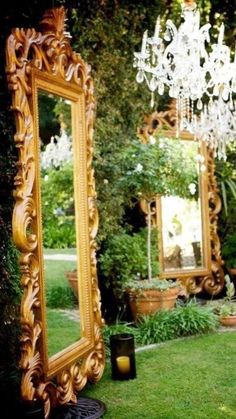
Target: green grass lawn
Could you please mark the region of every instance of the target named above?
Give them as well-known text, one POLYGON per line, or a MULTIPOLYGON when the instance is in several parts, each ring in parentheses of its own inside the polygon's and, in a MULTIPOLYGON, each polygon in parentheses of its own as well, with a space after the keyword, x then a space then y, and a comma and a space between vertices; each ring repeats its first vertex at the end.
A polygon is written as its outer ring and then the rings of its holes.
MULTIPOLYGON (((47 307, 46 314, 48 338, 48 355, 50 356, 62 350, 78 340, 80 337, 80 325, 78 320, 76 321, 70 318, 58 309, 54 309, 47 307)), ((76 269, 76 261, 58 260, 50 260, 44 259, 45 276, 46 294, 50 293, 50 298, 58 301, 65 300, 65 298, 70 299, 69 295, 70 287, 64 272, 76 269)), ((70 249, 44 249, 44 255, 61 254, 72 255, 70 254, 76 255, 76 249, 70 249)), ((60 307, 64 307, 63 303, 60 307)))
POLYGON ((84 396, 89 396, 103 401, 107 407, 106 419, 223 419, 236 417, 236 332, 224 332, 200 337, 188 338, 177 341, 170 341, 156 348, 136 353, 137 378, 129 381, 115 381, 111 380, 110 360, 108 359, 104 375, 99 383, 87 386, 79 395, 84 396))
MULTIPOLYGON (((44 260, 45 276, 46 287, 46 291, 56 286, 68 286, 68 282, 65 275, 65 271, 72 270, 76 269, 76 261, 56 260, 44 260)), ((76 249, 45 249, 44 252, 45 255, 60 254, 70 254, 76 255, 76 249)))
POLYGON ((74 343, 80 339, 80 326, 79 321, 73 320, 64 312, 55 309, 51 309, 47 308, 47 323, 48 345, 48 355, 49 357, 66 348, 73 343, 74 343))

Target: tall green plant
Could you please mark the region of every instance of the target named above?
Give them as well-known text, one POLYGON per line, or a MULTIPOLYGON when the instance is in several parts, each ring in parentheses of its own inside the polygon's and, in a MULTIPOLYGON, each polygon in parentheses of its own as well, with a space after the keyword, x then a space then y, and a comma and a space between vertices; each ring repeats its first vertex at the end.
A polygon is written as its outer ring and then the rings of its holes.
MULTIPOLYGON (((129 282, 138 279, 145 279, 147 274, 147 268, 148 264, 146 248, 147 236, 147 229, 143 228, 138 233, 130 234, 123 232, 112 237, 107 242, 107 247, 99 257, 100 269, 108 288, 111 284, 114 291, 117 296, 118 297, 122 296, 124 290, 129 282)), ((159 264, 157 258, 157 233, 155 229, 152 235, 151 256, 153 273, 156 277, 159 271, 159 264)))
POLYGON ((147 244, 148 270, 148 279, 152 280, 151 247, 151 205, 157 195, 176 195, 183 196, 186 191, 190 194, 188 187, 184 187, 195 180, 194 170, 192 173, 192 179, 187 176, 185 168, 186 166, 182 148, 177 149, 174 143, 159 140, 145 144, 142 143, 136 138, 131 145, 127 148, 122 157, 121 165, 122 169, 122 175, 119 181, 120 186, 130 198, 143 199, 147 202, 147 225, 148 229, 147 244), (173 143, 175 150, 173 159, 173 143))

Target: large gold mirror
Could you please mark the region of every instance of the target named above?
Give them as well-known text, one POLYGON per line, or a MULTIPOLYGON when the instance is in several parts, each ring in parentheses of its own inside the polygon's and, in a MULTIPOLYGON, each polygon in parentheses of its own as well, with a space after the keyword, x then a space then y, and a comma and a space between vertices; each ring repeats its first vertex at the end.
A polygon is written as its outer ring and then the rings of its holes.
POLYGON ((65 13, 64 8, 55 8, 46 12, 41 23, 42 33, 37 32, 33 29, 14 29, 8 39, 6 50, 8 83, 12 93, 12 106, 16 119, 15 142, 19 152, 18 172, 15 178, 15 205, 13 219, 13 236, 20 253, 21 281, 23 291, 21 307, 22 336, 21 340, 22 396, 24 400, 42 399, 45 403, 45 413, 47 418, 52 406, 76 400, 76 395, 84 386, 88 380, 95 382, 100 379, 104 368, 104 348, 101 330, 102 324, 96 268, 96 246, 95 241, 98 225, 98 217, 95 203, 96 195, 92 165, 93 145, 93 119, 94 109, 93 84, 90 75, 90 67, 70 48, 70 35, 64 31, 65 13), (73 313, 64 312, 60 307, 55 313, 48 303, 48 293, 56 278, 61 285, 67 281, 66 271, 74 272, 74 305, 73 313), (64 244, 63 249, 50 249, 51 236, 47 227, 49 220, 55 228, 55 234, 60 234, 60 223, 65 223, 67 228, 64 239, 68 238, 68 246, 64 244), (48 200, 49 176, 54 176, 55 193, 48 200), (56 260, 56 275, 50 267, 51 260, 56 260), (54 166, 53 170, 48 171, 49 165, 54 166), (60 153, 54 154, 59 149, 60 153))
MULTIPOLYGON (((179 279, 185 287, 187 294, 195 294, 203 291, 211 295, 216 295, 221 291, 224 285, 224 275, 222 267, 223 263, 221 258, 219 238, 217 234, 217 215, 221 208, 221 203, 214 174, 214 165, 213 150, 209 150, 204 142, 198 142, 192 135, 185 131, 180 132, 178 136, 176 135, 177 123, 175 104, 173 102, 167 111, 161 112, 155 112, 146 118, 146 125, 137 131, 142 141, 147 141, 149 137, 155 135, 160 144, 167 145, 174 159, 181 149, 181 155, 185 155, 186 182, 183 186, 186 190, 184 196, 158 196, 153 206, 152 221, 158 230, 158 253, 160 268, 160 277, 179 279)), ((141 206, 145 212, 145 203, 141 206)))

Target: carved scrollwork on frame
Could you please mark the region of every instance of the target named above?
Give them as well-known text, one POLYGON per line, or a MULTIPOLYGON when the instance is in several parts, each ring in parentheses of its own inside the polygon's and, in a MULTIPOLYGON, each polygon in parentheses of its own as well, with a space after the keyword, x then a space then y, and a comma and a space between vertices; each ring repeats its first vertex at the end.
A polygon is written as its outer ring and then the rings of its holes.
MULTIPOLYGON (((221 256, 221 249, 219 237, 217 232, 218 224, 218 215, 221 209, 221 201, 219 196, 215 173, 214 154, 214 150, 207 148, 206 144, 200 142, 200 153, 203 157, 205 166, 205 171, 200 174, 200 203, 202 214, 201 230, 202 244, 202 266, 196 266, 191 269, 185 269, 180 266, 167 269, 167 257, 164 259, 164 247, 162 235, 163 223, 162 214, 162 198, 158 197, 156 201, 156 205, 152 204, 152 224, 158 227, 159 245, 158 251, 161 269, 160 276, 168 278, 175 278, 180 280, 184 286, 186 294, 196 294, 201 292, 205 292, 211 295, 216 295, 224 288, 224 279, 223 262, 221 256)), ((176 127, 178 120, 175 104, 173 101, 167 110, 160 112, 154 112, 150 115, 144 118, 145 124, 136 131, 142 142, 148 142, 149 137, 153 136, 169 138, 176 138, 176 127)), ((183 131, 178 135, 181 140, 193 141, 195 139, 188 132, 183 131)), ((144 213, 147 214, 145 202, 141 202, 141 207, 144 213)))
POLYGON ((100 379, 104 368, 104 347, 101 330, 103 323, 101 316, 100 303, 96 266, 96 237, 98 226, 94 173, 92 168, 94 107, 93 84, 90 73, 90 68, 70 46, 70 35, 65 30, 65 9, 61 7, 46 11, 41 22, 42 32, 37 32, 33 29, 14 29, 8 39, 6 47, 6 70, 9 88, 12 92, 12 109, 15 115, 16 125, 15 144, 18 150, 18 170, 15 178, 13 226, 13 237, 20 254, 21 281, 23 292, 21 311, 22 339, 21 337, 22 398, 26 400, 40 399, 44 400, 46 417, 48 416, 52 405, 64 403, 70 401, 76 401, 76 392, 82 389, 88 380, 95 382, 100 379), (46 353, 47 349, 46 328, 44 277, 42 255, 42 215, 40 189, 40 169, 38 93, 40 89, 71 102, 73 142, 75 154, 74 170, 75 206, 80 215, 76 222, 76 239, 80 263, 78 276, 81 301, 80 313, 83 323, 80 340, 51 359, 46 353))

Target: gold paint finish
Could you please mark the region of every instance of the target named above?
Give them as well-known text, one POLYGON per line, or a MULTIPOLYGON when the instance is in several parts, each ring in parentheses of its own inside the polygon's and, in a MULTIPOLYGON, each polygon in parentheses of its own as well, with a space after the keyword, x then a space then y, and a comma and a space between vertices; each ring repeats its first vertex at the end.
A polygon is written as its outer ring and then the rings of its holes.
POLYGON ((95 241, 98 225, 98 215, 95 203, 96 199, 94 176, 92 167, 94 107, 93 84, 90 74, 90 68, 70 46, 70 36, 65 30, 65 11, 63 7, 46 11, 41 23, 42 32, 37 32, 33 29, 14 29, 7 41, 6 50, 8 87, 12 92, 12 106, 15 116, 16 124, 15 143, 18 150, 18 171, 15 178, 13 226, 14 241, 20 253, 21 282, 23 291, 21 306, 21 360, 22 376, 21 393, 24 400, 42 399, 45 403, 45 414, 48 418, 52 406, 76 400, 76 393, 82 389, 88 380, 94 382, 100 380, 104 367, 104 347, 101 330, 103 324, 100 308, 100 296, 98 285, 96 267, 96 245, 95 241), (44 277, 41 209, 40 164, 38 93, 39 89, 71 101, 74 163, 74 179, 79 293, 80 297, 81 337, 77 342, 49 358, 47 354, 46 309, 44 277))
MULTIPOLYGON (((164 268, 163 240, 162 235, 161 198, 159 195, 152 205, 152 225, 157 226, 159 242, 158 247, 159 259, 161 272, 160 277, 179 279, 184 286, 186 294, 196 294, 203 291, 211 295, 216 295, 224 288, 224 272, 222 267, 224 263, 221 257, 221 249, 219 237, 217 233, 217 227, 218 215, 221 209, 221 201, 218 193, 218 189, 215 175, 214 152, 213 150, 206 147, 206 143, 200 142, 200 150, 205 159, 206 171, 200 175, 200 198, 202 213, 202 254, 203 266, 193 269, 183 269, 179 268, 169 270, 164 268)), ((145 143, 151 135, 155 135, 172 138, 176 138, 176 130, 177 120, 175 103, 171 102, 168 110, 160 112, 155 112, 150 115, 145 117, 145 125, 136 131, 141 141, 145 143)), ((192 141, 194 140, 193 136, 186 131, 182 131, 179 136, 181 140, 192 141)), ((142 201, 141 206, 144 213, 147 214, 146 202, 142 201)))

